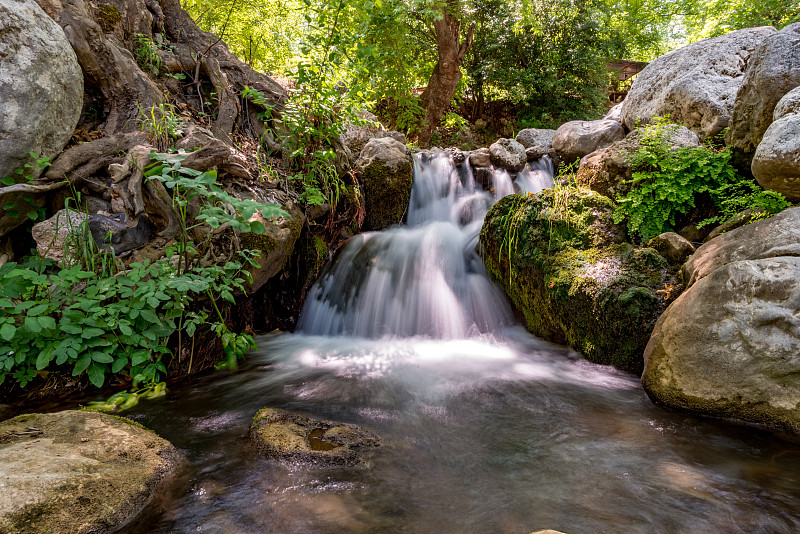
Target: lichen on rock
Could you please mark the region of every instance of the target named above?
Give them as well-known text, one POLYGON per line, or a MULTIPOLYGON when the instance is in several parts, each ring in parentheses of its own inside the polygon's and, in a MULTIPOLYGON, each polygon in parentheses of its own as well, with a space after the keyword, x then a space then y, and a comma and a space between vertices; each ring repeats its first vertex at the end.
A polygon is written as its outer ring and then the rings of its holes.
POLYGON ((654 249, 638 247, 625 242, 625 229, 613 222, 611 200, 587 189, 546 190, 526 197, 513 195, 500 200, 487 215, 480 238, 485 263, 492 277, 502 286, 524 318, 529 332, 549 340, 568 344, 592 361, 636 372, 642 370, 642 355, 653 325, 670 300, 678 294, 679 285, 669 264, 654 249))

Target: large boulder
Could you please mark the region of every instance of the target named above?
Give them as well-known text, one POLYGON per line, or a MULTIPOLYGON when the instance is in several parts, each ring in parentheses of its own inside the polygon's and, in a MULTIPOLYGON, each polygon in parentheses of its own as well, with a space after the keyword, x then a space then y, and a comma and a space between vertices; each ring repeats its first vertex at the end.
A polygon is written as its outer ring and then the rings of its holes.
POLYGON ((489 147, 491 163, 496 166, 512 172, 518 172, 523 169, 527 161, 527 157, 525 147, 514 139, 500 138, 489 147))
MULTIPOLYGON (((0 178, 6 177, 32 161, 29 153, 33 152, 40 156, 54 157, 61 152, 73 133, 79 119, 83 104, 83 75, 76 56, 61 27, 33 0, 0 0, 0 33, 3 37, 0 43, 0 178)), ((25 173, 36 179, 40 169, 35 165, 25 173)))
MULTIPOLYGON (((774 121, 765 132, 758 146, 752 161, 751 168, 753 175, 762 187, 780 192, 790 201, 800 201, 800 86, 788 93, 781 99, 776 107, 773 115, 774 121)), ((797 45, 800 49, 800 37, 797 45)))
POLYGON ((760 424, 800 437, 800 383, 796 378, 800 373, 800 257, 777 257, 755 260, 735 261, 722 266, 698 281, 669 307, 657 323, 645 352, 645 367, 642 377, 643 387, 655 402, 700 414, 760 424))
MULTIPOLYGON (((632 171, 630 164, 630 159, 642 145, 642 140, 648 135, 646 127, 633 130, 629 135, 607 147, 596 151, 583 157, 580 163, 577 175, 578 183, 611 198, 626 194, 629 190, 632 171)), ((685 127, 673 125, 660 128, 659 137, 672 148, 687 148, 696 147, 700 144, 697 135, 685 127)))
POLYGON ((643 368, 642 354, 653 326, 671 298, 678 293, 676 280, 666 261, 653 249, 636 247, 624 241, 625 229, 613 223, 613 203, 607 198, 588 190, 545 190, 535 195, 525 196, 511 195, 498 201, 486 216, 480 237, 484 261, 490 274, 504 289, 517 309, 522 313, 528 330, 539 337, 570 345, 592 361, 636 372, 643 368))
POLYGON ((380 230, 402 221, 410 199, 412 180, 412 161, 410 151, 406 145, 391 137, 372 138, 364 147, 356 164, 363 187, 366 213, 363 226, 363 230, 380 230))
POLYGON ((751 160, 762 138, 773 120, 773 114, 775 107, 784 95, 794 88, 800 85, 800 23, 795 23, 776 33, 774 32, 761 42, 749 58, 742 82, 735 100, 730 129, 726 136, 726 143, 733 151, 735 160, 742 169, 749 169, 751 160))
POLYGON ((476 168, 480 168, 489 167, 491 164, 491 156, 490 152, 488 148, 480 148, 476 150, 471 152, 469 156, 469 162, 472 166, 476 168))
POLYGON ((702 245, 682 267, 682 277, 688 287, 724 265, 738 261, 763 259, 784 256, 800 256, 800 208, 790 208, 770 218, 761 220, 724 233, 702 245))
POLYGON ((552 129, 542 129, 528 128, 520 131, 514 139, 525 148, 527 159, 531 160, 540 158, 547 154, 551 149, 556 130, 552 129))
POLYGON ((639 121, 645 123, 657 116, 669 115, 672 121, 686 125, 702 139, 719 134, 731 121, 736 96, 743 79, 743 74, 749 57, 764 39, 776 32, 771 26, 739 30, 717 37, 696 42, 662 56, 652 62, 639 73, 623 103, 622 120, 627 128, 634 129, 639 121))
POLYGON ((571 163, 597 150, 608 146, 625 137, 625 131, 622 125, 614 120, 600 120, 596 121, 570 121, 560 126, 553 137, 552 147, 558 156, 566 163, 571 163))
POLYGON ((92 412, 63 411, 49 414, 26 414, 0 423, 0 532, 35 534, 96 534, 116 531, 136 516, 156 494, 181 463, 181 456, 170 443, 135 423, 122 418, 92 412))
POLYGON ((345 130, 340 136, 341 142, 349 149, 352 154, 360 154, 367 142, 373 138, 391 137, 406 145, 407 141, 406 136, 401 132, 385 130, 375 115, 365 110, 359 112, 358 117, 363 124, 357 124, 353 122, 348 122, 345 126, 345 130))
POLYGON ((240 241, 243 248, 259 252, 258 266, 250 266, 248 269, 252 277, 252 282, 247 285, 248 293, 253 293, 262 287, 271 278, 281 272, 293 254, 306 220, 305 216, 295 195, 281 190, 262 187, 257 184, 250 184, 247 188, 232 186, 228 190, 240 198, 248 198, 259 202, 279 205, 290 216, 267 220, 258 212, 253 217, 264 225, 266 231, 261 234, 247 233, 240 235, 240 241))
POLYGON ((265 408, 258 412, 251 423, 250 437, 260 452, 269 457, 282 461, 310 463, 326 466, 368 467, 371 455, 380 444, 380 440, 376 435, 364 428, 350 424, 312 418, 301 414, 273 408, 265 408))

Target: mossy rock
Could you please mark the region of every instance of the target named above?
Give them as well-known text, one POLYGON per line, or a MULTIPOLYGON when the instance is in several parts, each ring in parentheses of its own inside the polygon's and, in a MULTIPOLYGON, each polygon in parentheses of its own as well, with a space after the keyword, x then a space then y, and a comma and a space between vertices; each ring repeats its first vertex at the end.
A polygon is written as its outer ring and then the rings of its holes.
POLYGON ((654 249, 637 247, 625 241, 626 230, 613 222, 613 205, 609 199, 589 190, 579 189, 547 190, 525 197, 513 195, 500 200, 487 214, 480 238, 485 263, 492 277, 502 286, 524 318, 528 331, 549 340, 570 345, 591 361, 639 373, 643 366, 642 355, 656 320, 679 291, 674 271, 654 249))
POLYGON ((163 486, 182 462, 182 457, 170 443, 137 424, 126 419, 93 412, 65 411, 51 414, 26 414, 0 423, 0 533, 63 534, 114 532, 134 518, 163 486))
POLYGON ((366 213, 362 230, 379 230, 401 222, 406 212, 410 198, 412 183, 412 162, 410 152, 404 144, 390 137, 371 139, 364 148, 356 164, 362 185, 366 213))
POLYGON ((284 461, 316 464, 326 466, 368 467, 370 455, 380 444, 380 440, 375 434, 359 426, 312 418, 300 414, 272 408, 265 408, 258 412, 251 423, 250 437, 260 452, 269 457, 284 461))

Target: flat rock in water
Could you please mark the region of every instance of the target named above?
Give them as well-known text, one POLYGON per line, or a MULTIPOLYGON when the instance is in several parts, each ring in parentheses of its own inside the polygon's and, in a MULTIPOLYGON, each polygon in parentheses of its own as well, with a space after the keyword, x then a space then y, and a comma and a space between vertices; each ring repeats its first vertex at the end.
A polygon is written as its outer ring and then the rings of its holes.
POLYGON ((261 453, 276 459, 295 462, 304 462, 332 466, 363 467, 368 465, 367 455, 380 446, 380 439, 373 433, 359 426, 312 418, 299 414, 279 409, 265 408, 257 413, 250 427, 250 436, 261 453))
POLYGON ((181 462, 181 455, 169 442, 131 421, 99 413, 76 411, 64 411, 50 414, 25 414, 0 423, 0 532, 38 534, 72 534, 113 532, 129 522, 143 509, 181 462))

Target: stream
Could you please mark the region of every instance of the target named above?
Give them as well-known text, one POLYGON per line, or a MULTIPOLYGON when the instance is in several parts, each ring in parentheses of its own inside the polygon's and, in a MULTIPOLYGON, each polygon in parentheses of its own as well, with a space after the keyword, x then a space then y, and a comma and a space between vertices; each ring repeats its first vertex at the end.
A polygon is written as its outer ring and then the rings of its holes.
POLYGON ((534 338, 517 324, 504 294, 488 280, 475 246, 483 217, 496 198, 515 192, 532 193, 552 185, 552 164, 544 159, 514 177, 498 169, 493 172, 494 194, 482 190, 466 165, 458 169, 445 155, 415 155, 415 180, 406 225, 353 237, 328 266, 309 294, 296 332, 262 336, 238 374, 217 373, 191 380, 162 399, 142 403, 126 415, 159 433, 187 454, 190 468, 126 532, 183 533, 526 533, 547 527, 570 533, 800 533, 800 446, 754 429, 694 417, 653 406, 642 389, 638 377, 584 360, 571 349, 534 338), (370 427, 383 441, 370 469, 324 468, 306 464, 284 464, 259 456, 247 437, 250 420, 262 407, 274 407, 370 427))

